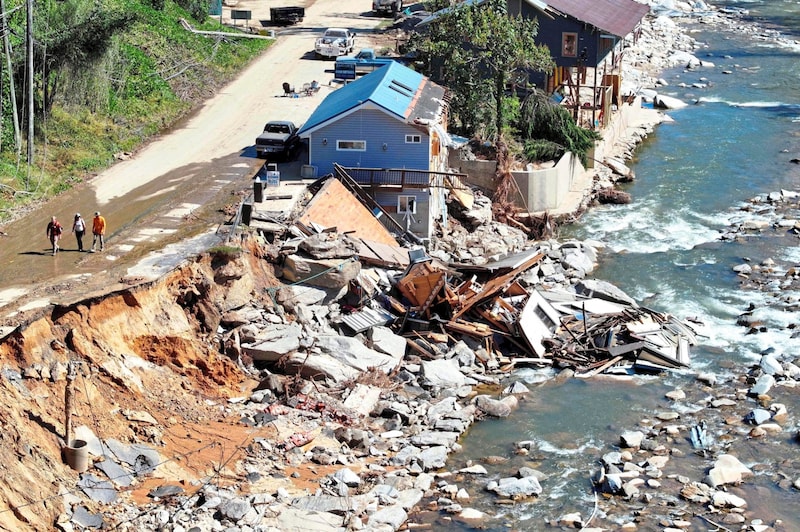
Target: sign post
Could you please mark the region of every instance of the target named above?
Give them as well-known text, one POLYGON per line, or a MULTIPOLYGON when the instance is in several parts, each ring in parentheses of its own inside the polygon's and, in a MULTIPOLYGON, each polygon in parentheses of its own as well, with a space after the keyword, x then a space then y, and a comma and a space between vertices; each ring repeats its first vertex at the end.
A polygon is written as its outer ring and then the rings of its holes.
MULTIPOLYGON (((249 21, 252 17, 252 12, 249 10, 231 10, 231 19, 234 20, 234 26, 236 20, 242 20, 249 21)), ((247 27, 249 27, 249 22, 247 22, 247 27)))

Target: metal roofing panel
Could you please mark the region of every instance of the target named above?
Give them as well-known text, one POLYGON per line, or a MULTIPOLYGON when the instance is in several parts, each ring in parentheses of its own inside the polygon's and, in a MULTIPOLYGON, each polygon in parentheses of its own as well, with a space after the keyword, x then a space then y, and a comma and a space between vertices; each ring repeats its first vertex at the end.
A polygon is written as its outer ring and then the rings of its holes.
POLYGON ((649 11, 649 6, 633 0, 546 0, 549 7, 619 37, 625 37, 634 30, 641 20, 649 11))
POLYGON ((378 325, 384 325, 394 320, 394 315, 383 309, 377 310, 367 307, 360 311, 343 316, 342 321, 348 327, 355 333, 362 332, 378 325))
POLYGON ((378 69, 371 73, 359 78, 328 94, 307 120, 299 132, 301 136, 305 133, 328 121, 344 114, 365 102, 369 101, 404 120, 408 109, 412 104, 414 97, 424 78, 423 75, 397 62, 393 62, 378 69))

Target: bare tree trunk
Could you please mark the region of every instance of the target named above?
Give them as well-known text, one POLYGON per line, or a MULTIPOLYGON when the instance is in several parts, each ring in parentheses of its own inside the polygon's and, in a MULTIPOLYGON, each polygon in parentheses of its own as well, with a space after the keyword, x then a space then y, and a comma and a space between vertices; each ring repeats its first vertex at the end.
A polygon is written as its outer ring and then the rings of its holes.
POLYGON ((4 0, 0 0, 0 13, 2 18, 0 30, 3 34, 4 51, 8 73, 10 87, 9 88, 9 97, 12 108, 12 117, 14 129, 14 134, 15 148, 18 161, 21 150, 21 144, 19 118, 15 89, 14 75, 11 60, 12 51, 9 36, 10 29, 8 28, 4 0))
POLYGON ((26 191, 29 186, 30 167, 33 163, 34 153, 34 95, 33 46, 33 0, 27 0, 26 4, 27 6, 26 42, 27 76, 28 89, 27 93, 28 97, 28 141, 27 152, 28 176, 26 179, 26 191))

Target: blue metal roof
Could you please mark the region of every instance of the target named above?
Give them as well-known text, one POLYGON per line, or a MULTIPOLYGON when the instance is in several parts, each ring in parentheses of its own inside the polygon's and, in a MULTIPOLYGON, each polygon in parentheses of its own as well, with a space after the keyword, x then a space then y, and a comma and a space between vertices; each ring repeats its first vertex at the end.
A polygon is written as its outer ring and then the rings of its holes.
POLYGON ((423 75, 397 62, 392 62, 377 70, 345 85, 329 94, 314 111, 297 134, 301 136, 323 124, 343 115, 369 101, 395 115, 400 120, 404 120, 418 90, 424 79, 423 75))

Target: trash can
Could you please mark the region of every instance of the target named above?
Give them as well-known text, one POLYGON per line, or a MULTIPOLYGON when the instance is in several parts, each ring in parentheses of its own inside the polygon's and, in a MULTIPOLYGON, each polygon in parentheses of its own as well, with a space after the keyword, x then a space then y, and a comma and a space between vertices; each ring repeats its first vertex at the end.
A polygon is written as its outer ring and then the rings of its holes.
POLYGON ((254 202, 259 203, 263 203, 263 197, 264 183, 259 179, 254 179, 254 202))
POLYGON ((241 222, 245 225, 250 225, 253 205, 248 203, 242 203, 242 211, 241 222))

